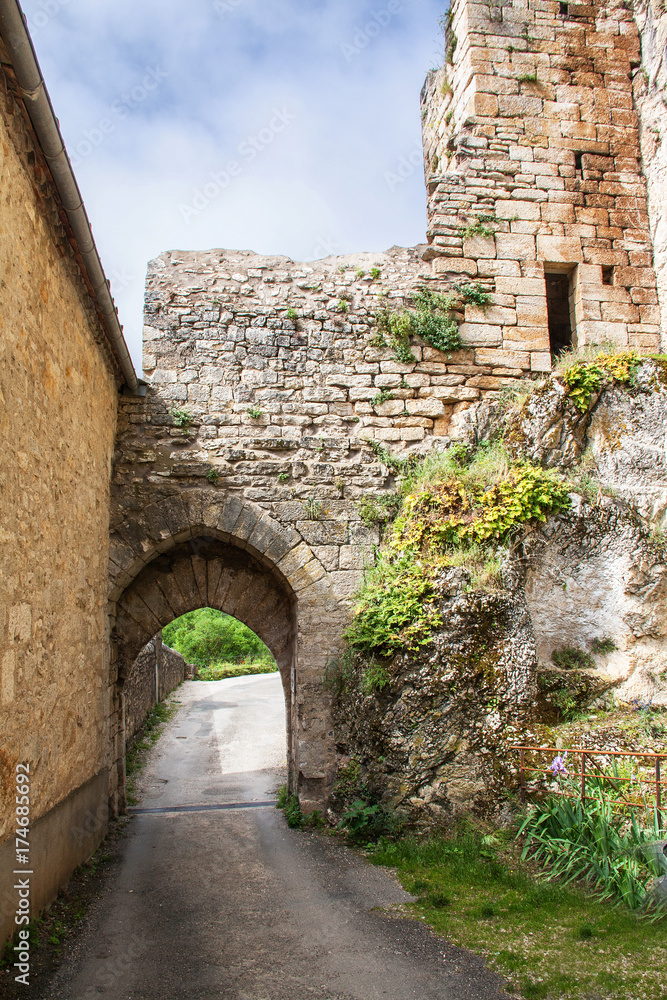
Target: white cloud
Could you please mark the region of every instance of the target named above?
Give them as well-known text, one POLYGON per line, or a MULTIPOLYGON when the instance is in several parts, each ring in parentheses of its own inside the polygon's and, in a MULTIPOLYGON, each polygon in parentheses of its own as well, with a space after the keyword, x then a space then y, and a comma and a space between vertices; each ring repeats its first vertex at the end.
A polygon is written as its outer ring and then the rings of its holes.
POLYGON ((419 93, 426 70, 438 62, 440 45, 437 24, 444 0, 233 0, 94 0, 24 0, 23 4, 51 96, 70 153, 135 362, 139 368, 143 287, 147 261, 167 249, 241 248, 308 259, 328 253, 384 249, 393 244, 411 245, 425 239, 425 198, 422 169, 415 162, 420 143, 419 93), (208 185, 204 208, 191 215, 182 211, 208 185), (285 110, 294 119, 268 137, 277 112, 285 110), (226 185, 222 174, 231 162, 240 166, 226 185), (242 144, 250 140, 258 149, 252 159, 242 144))

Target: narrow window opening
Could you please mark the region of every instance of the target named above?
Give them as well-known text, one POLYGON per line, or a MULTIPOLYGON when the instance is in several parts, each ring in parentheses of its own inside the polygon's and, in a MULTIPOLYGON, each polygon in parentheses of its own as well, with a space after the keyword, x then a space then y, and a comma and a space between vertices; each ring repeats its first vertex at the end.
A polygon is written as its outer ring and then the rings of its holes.
POLYGON ((570 303, 570 279, 568 273, 549 273, 545 274, 546 284, 548 324, 551 354, 555 358, 572 346, 573 338, 570 303))
POLYGON ((559 13, 563 16, 567 16, 569 12, 569 7, 568 2, 559 2, 559 13))
POLYGON ((602 283, 605 285, 614 285, 614 270, 613 266, 602 267, 602 283))
POLYGON ((574 152, 575 162, 575 171, 580 174, 584 173, 583 172, 583 152, 574 152))

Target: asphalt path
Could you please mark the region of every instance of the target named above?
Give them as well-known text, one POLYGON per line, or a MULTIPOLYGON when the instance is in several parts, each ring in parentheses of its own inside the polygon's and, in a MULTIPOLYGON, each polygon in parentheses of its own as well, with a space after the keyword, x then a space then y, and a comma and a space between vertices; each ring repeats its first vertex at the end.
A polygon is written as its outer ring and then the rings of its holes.
POLYGON ((506 1000, 498 977, 486 969, 482 960, 437 938, 422 923, 401 917, 401 908, 411 899, 391 876, 326 835, 290 830, 274 804, 276 788, 285 780, 284 702, 278 674, 211 682, 187 682, 174 695, 182 704, 152 753, 141 783, 141 799, 124 840, 120 867, 93 908, 76 949, 57 974, 44 1000, 311 1000, 506 1000))

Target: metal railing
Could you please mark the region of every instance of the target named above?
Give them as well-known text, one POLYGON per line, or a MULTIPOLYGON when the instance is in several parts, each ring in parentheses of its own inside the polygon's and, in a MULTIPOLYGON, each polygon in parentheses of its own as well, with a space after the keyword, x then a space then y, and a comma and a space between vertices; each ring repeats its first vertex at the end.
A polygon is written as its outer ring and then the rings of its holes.
POLYGON ((520 793, 523 801, 528 794, 527 779, 531 775, 539 775, 542 779, 552 782, 559 777, 571 778, 569 785, 549 789, 554 793, 581 799, 583 804, 589 799, 600 799, 590 791, 591 778, 601 782, 610 782, 613 791, 623 797, 616 799, 604 799, 609 804, 628 809, 646 808, 655 809, 659 825, 662 825, 663 788, 667 782, 662 776, 667 769, 662 762, 667 760, 667 754, 639 751, 614 751, 597 748, 562 748, 517 745, 510 748, 520 754, 520 793), (629 775, 619 774, 616 762, 624 759, 635 760, 639 762, 629 775), (539 763, 539 755, 553 758, 549 764, 539 763), (575 797, 570 790, 575 782, 578 787, 578 793, 575 797), (611 774, 607 769, 611 764, 615 765, 611 774))

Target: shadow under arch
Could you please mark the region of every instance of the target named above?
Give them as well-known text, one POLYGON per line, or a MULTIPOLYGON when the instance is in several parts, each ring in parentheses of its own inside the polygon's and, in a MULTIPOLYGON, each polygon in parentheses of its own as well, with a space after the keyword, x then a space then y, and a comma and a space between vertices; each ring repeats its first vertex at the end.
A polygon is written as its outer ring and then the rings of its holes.
POLYGON ((116 811, 125 810, 124 733, 123 686, 141 649, 167 624, 189 611, 210 607, 236 618, 255 632, 270 649, 279 667, 285 696, 287 733, 288 783, 291 791, 298 789, 298 759, 296 733, 297 596, 284 576, 259 556, 226 540, 208 534, 173 542, 169 551, 155 556, 137 575, 116 601, 114 634, 117 663, 116 702, 121 718, 117 759, 118 783, 116 811))

